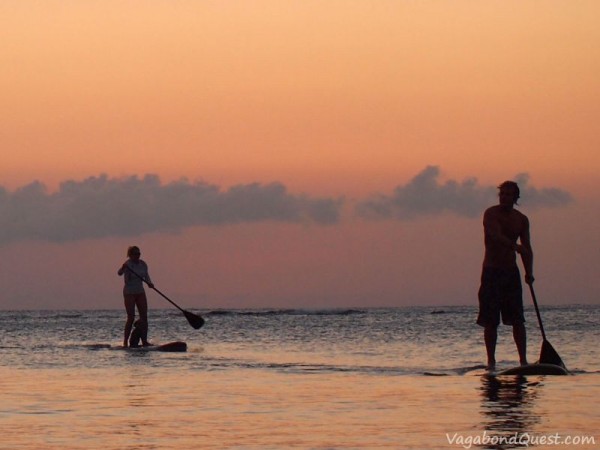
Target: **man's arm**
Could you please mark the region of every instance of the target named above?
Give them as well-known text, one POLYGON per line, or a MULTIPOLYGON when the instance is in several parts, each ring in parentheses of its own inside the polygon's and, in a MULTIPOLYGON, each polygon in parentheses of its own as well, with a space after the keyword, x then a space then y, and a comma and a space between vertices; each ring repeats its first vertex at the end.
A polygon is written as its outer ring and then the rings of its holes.
POLYGON ((533 271, 533 252, 531 244, 529 227, 529 223, 528 219, 524 215, 524 222, 523 229, 519 237, 521 245, 518 246, 517 251, 521 256, 522 261, 525 271, 525 279, 528 284, 532 284, 534 280, 533 271))

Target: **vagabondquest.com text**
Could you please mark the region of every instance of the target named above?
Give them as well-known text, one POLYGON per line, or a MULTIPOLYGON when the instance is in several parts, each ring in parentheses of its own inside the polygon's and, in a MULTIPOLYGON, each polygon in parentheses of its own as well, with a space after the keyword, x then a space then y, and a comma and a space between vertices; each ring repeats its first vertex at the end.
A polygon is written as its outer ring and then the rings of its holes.
POLYGON ((515 433, 511 435, 489 435, 485 430, 482 434, 472 435, 461 434, 457 433, 451 434, 446 433, 446 437, 450 445, 455 445, 469 450, 473 446, 489 445, 498 446, 506 445, 527 447, 544 445, 549 446, 556 445, 567 446, 590 445, 596 445, 595 436, 575 435, 562 435, 558 433, 553 434, 537 435, 526 433, 515 433))

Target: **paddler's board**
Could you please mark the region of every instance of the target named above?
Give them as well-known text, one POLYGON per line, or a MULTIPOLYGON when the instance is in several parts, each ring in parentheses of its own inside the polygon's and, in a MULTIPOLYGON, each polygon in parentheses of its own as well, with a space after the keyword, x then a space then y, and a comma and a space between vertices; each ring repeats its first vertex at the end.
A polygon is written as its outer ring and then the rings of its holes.
POLYGON ((180 341, 173 341, 175 342, 165 343, 167 344, 136 347, 113 347, 116 349, 120 349, 129 351, 134 352, 148 352, 152 351, 165 352, 187 352, 187 343, 180 341))
POLYGON ((494 373, 494 375, 498 376, 507 375, 568 375, 569 373, 564 367, 552 364, 540 363, 534 363, 532 364, 518 366, 494 373))

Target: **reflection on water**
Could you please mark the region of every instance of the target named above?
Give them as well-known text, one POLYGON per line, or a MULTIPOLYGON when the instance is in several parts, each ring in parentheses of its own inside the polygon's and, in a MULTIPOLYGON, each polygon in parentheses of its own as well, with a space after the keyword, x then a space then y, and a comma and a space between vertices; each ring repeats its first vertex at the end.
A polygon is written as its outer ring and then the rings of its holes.
POLYGON ((486 376, 482 378, 481 392, 483 421, 484 429, 489 437, 488 444, 482 448, 498 449, 519 448, 526 446, 525 442, 521 444, 515 437, 521 436, 527 433, 531 434, 534 426, 540 422, 540 416, 535 411, 534 404, 538 396, 541 385, 539 381, 528 380, 525 376, 498 377, 486 376))
MULTIPOLYGON (((207 324, 200 332, 191 328, 178 311, 154 311, 151 320, 153 339, 188 341, 187 353, 130 352, 113 349, 122 334, 122 311, 90 311, 74 314, 62 312, 2 312, 0 318, 0 449, 37 450, 111 450, 225 448, 263 449, 268 448, 424 448, 433 449, 466 448, 457 441, 450 443, 454 436, 469 437, 474 430, 498 437, 517 433, 589 435, 597 433, 600 411, 598 407, 600 347, 591 344, 597 342, 600 307, 559 309, 553 315, 568 332, 558 344, 572 367, 585 369, 576 377, 480 378, 471 374, 484 356, 479 334, 473 333, 473 307, 456 307, 432 315, 427 308, 383 309, 323 312, 297 311, 245 311, 209 314, 207 324)), ((497 353, 514 355, 514 348, 509 343, 497 353)), ((487 448, 518 448, 511 444, 487 448)), ((499 364, 512 362, 499 357, 499 364)))

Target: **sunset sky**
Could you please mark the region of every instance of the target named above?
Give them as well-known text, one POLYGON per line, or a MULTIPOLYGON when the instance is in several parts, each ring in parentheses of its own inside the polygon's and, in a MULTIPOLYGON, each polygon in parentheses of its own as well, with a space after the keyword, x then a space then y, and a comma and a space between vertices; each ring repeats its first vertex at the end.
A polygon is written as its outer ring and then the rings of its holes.
MULTIPOLYGON (((227 1, 4 0, 0 10, 0 309, 121 308, 122 279, 115 275, 129 245, 138 244, 157 286, 185 308, 382 306, 476 304, 483 248, 481 214, 497 200, 495 186, 509 178, 521 182, 521 210, 531 218, 538 300, 546 304, 600 303, 600 177, 600 3, 596 1, 283 0, 227 1)), ((163 299, 151 293, 150 308, 170 307, 163 299)))

